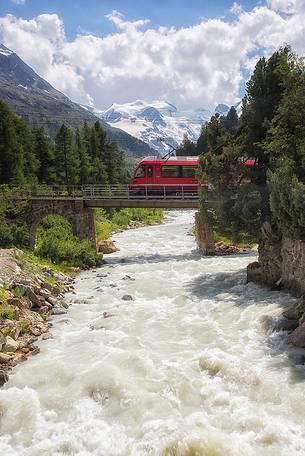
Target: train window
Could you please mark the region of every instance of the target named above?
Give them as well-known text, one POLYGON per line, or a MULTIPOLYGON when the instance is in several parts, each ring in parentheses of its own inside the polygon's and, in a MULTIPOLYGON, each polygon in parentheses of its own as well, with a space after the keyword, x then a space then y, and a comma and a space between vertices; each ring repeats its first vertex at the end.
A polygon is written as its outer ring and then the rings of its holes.
POLYGON ((148 166, 147 171, 147 175, 149 178, 153 177, 153 168, 152 166, 148 166))
POLYGON ((144 178, 145 176, 145 167, 146 166, 142 165, 138 167, 135 173, 135 178, 144 178))
POLYGON ((162 166, 161 169, 161 176, 164 177, 171 178, 175 178, 180 177, 180 166, 176 166, 171 165, 167 166, 162 166))
POLYGON ((182 166, 182 177, 187 178, 195 178, 196 174, 196 167, 192 166, 182 166))

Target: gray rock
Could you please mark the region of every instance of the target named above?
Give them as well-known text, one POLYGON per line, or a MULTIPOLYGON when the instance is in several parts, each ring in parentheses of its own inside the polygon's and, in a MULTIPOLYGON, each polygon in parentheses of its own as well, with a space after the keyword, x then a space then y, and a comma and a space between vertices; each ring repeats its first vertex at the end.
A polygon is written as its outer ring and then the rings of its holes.
POLYGON ((7 352, 15 352, 19 347, 19 343, 15 341, 12 337, 8 336, 6 338, 6 342, 4 347, 4 351, 7 352))
POLYGON ((51 294, 50 290, 49 290, 46 288, 42 288, 40 291, 40 295, 46 299, 51 296, 51 294))
POLYGON ((31 302, 34 307, 36 306, 37 308, 39 305, 39 299, 38 297, 31 288, 31 287, 22 283, 16 283, 14 289, 18 291, 21 295, 27 297, 31 302))
POLYGON ((3 347, 4 347, 6 342, 6 338, 2 333, 1 331, 0 334, 0 351, 1 351, 3 347))
POLYGON ((303 323, 303 324, 295 329, 290 335, 288 339, 288 343, 294 346, 302 348, 305 348, 305 323, 303 323))
POLYGON ((2 353, 1 351, 0 356, 0 363, 8 363, 12 358, 12 356, 6 353, 2 353))
POLYGON ((123 295, 122 300, 127 301, 133 301, 134 299, 131 295, 125 294, 127 295, 123 295))
POLYGON ((67 310, 63 308, 59 307, 53 307, 52 311, 50 312, 54 315, 62 315, 67 313, 67 310))
POLYGON ((275 329, 279 331, 279 330, 288 331, 292 331, 296 329, 299 325, 299 324, 298 320, 294 320, 285 318, 282 318, 275 322, 275 329))
POLYGON ((7 382, 9 378, 7 373, 3 370, 0 370, 0 387, 1 387, 7 382))
POLYGON ((47 299, 48 302, 53 306, 59 305, 58 304, 58 300, 52 296, 49 296, 47 299))
POLYGON ((288 319, 294 320, 298 320, 302 317, 305 312, 305 302, 303 298, 300 298, 296 303, 291 306, 285 311, 283 312, 283 316, 288 319))
POLYGON ((128 275, 126 275, 121 279, 124 280, 135 281, 135 278, 132 277, 128 275))

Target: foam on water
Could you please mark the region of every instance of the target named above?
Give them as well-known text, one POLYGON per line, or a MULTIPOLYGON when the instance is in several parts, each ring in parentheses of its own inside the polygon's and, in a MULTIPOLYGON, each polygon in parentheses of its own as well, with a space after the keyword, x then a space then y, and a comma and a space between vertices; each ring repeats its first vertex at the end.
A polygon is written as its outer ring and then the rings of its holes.
POLYGON ((76 294, 65 297, 73 303, 67 316, 55 318, 54 339, 41 343, 41 353, 16 369, 0 395, 0 454, 7 456, 52 456, 75 455, 79 456, 214 455, 305 455, 305 429, 303 423, 305 409, 304 368, 295 364, 294 357, 299 352, 285 346, 286 333, 272 333, 271 322, 294 300, 285 293, 273 292, 245 282, 245 267, 256 255, 210 258, 201 257, 196 251, 193 237, 187 235, 192 223, 193 212, 170 212, 167 224, 128 231, 115 236, 121 251, 107 257, 108 264, 95 271, 82 272, 76 282, 76 294), (124 294, 132 294, 134 301, 121 300, 124 294))

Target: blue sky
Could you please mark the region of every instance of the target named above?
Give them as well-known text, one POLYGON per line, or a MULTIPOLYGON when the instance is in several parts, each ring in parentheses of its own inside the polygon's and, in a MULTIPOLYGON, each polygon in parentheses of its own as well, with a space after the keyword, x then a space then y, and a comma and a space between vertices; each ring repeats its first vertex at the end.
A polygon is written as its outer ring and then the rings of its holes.
MULTIPOLYGON (((63 18, 67 35, 71 40, 79 32, 89 32, 100 36, 105 34, 114 32, 114 26, 104 17, 113 10, 118 10, 128 18, 136 19, 149 18, 152 27, 167 26, 183 27, 195 24, 203 18, 210 18, 227 17, 228 21, 234 19, 229 10, 233 5, 233 0, 152 0, 148 1, 142 0, 26 0, 24 4, 14 4, 13 0, 0 0, 0 15, 10 14, 27 19, 45 13, 55 13, 63 18)), ((253 0, 246 0, 239 2, 245 10, 250 10, 260 2, 253 0)))

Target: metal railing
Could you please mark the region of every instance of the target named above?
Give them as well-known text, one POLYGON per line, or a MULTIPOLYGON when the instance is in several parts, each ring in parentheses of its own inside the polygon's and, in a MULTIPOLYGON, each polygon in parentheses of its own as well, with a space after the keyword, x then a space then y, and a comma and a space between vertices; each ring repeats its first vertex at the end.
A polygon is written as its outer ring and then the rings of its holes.
POLYGON ((152 184, 148 184, 146 185, 137 186, 123 185, 117 185, 107 186, 97 185, 83 186, 83 198, 88 199, 146 199, 153 200, 168 199, 191 200, 198 199, 198 190, 189 185, 182 185, 172 184, 168 185, 152 184))
POLYGON ((140 186, 128 185, 113 185, 109 186, 105 185, 62 186, 55 186, 39 185, 29 188, 12 187, 4 186, 0 186, 0 192, 5 189, 7 196, 13 198, 71 198, 94 199, 137 199, 158 200, 162 199, 181 200, 196 200, 200 197, 195 186, 188 185, 170 184, 164 185, 156 184, 138 185, 140 186))

